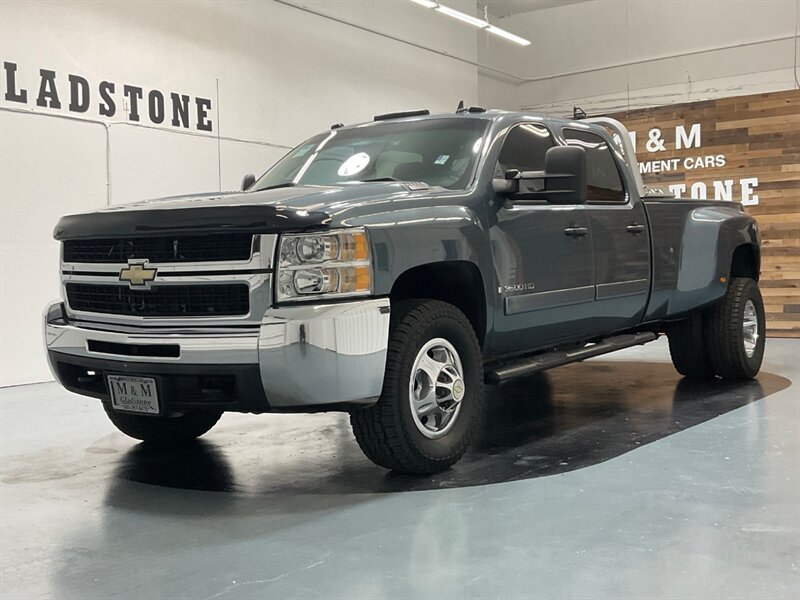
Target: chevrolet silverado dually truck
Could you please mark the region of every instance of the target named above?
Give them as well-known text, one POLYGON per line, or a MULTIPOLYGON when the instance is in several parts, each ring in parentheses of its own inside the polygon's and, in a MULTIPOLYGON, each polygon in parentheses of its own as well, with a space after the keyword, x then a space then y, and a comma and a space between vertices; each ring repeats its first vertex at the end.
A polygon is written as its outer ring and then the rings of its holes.
POLYGON ((356 440, 368 458, 387 469, 424 475, 448 468, 461 458, 481 420, 485 386, 651 341, 666 332, 675 368, 689 378, 745 379, 755 377, 763 358, 765 317, 759 288, 760 240, 757 223, 735 202, 678 199, 643 186, 629 135, 621 124, 608 118, 570 120, 472 107, 448 115, 417 111, 382 115, 367 123, 334 127, 300 144, 259 178, 247 174, 240 191, 164 198, 62 217, 53 234, 61 244, 62 298, 46 307, 44 327, 49 364, 55 377, 70 391, 100 399, 112 423, 125 434, 150 444, 185 444, 210 430, 225 411, 255 413, 347 410, 356 440))

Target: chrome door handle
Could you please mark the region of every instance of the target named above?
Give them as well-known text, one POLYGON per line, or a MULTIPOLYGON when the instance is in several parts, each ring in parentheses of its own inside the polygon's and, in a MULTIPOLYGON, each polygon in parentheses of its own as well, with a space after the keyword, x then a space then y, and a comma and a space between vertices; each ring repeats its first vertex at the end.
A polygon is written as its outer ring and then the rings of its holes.
POLYGON ((626 230, 630 233, 635 235, 638 234, 642 233, 646 230, 644 225, 634 223, 626 227, 626 230))
POLYGON ((565 235, 572 237, 582 237, 588 234, 588 230, 586 227, 570 226, 564 229, 565 235))

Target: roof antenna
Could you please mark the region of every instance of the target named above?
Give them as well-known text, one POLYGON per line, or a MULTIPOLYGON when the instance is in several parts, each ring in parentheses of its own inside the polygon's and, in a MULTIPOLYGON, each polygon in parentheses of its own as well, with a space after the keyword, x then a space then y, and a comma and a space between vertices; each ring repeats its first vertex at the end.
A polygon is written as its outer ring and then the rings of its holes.
POLYGON ((464 100, 460 100, 460 101, 457 108, 456 113, 458 113, 464 110, 464 100))
POLYGON ((574 107, 573 108, 573 120, 581 120, 587 118, 587 113, 581 108, 576 106, 574 107))

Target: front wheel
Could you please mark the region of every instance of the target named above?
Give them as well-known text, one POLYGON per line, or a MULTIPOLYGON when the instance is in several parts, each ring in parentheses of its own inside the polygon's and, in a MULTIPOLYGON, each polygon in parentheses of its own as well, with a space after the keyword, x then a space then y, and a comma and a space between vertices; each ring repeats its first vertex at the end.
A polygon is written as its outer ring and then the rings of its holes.
POLYGON ((194 411, 175 416, 165 417, 148 416, 119 412, 115 411, 109 404, 103 404, 108 417, 118 430, 133 438, 156 445, 178 445, 188 443, 209 431, 217 422, 221 416, 222 411, 194 411))
POLYGON ((483 402, 483 376, 481 351, 473 328, 466 316, 451 304, 434 300, 400 302, 394 307, 382 396, 374 406, 355 410, 351 414, 351 423, 357 442, 368 458, 380 466, 400 472, 415 474, 429 474, 445 470, 461 458, 469 445, 480 418, 483 402))
POLYGON ((763 302, 757 282, 750 278, 732 278, 724 298, 710 310, 705 319, 705 328, 709 358, 715 374, 725 379, 751 379, 759 372, 763 358, 765 343, 765 315, 763 302))

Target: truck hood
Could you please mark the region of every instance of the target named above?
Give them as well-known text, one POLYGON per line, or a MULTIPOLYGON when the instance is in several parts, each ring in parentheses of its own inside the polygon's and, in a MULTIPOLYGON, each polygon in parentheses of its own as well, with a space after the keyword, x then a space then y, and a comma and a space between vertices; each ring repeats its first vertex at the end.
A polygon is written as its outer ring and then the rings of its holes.
POLYGON ((334 186, 300 186, 250 192, 228 192, 199 194, 161 198, 105 208, 97 211, 66 216, 60 219, 54 231, 55 240, 101 237, 150 236, 176 234, 196 234, 230 232, 264 233, 286 231, 301 231, 324 227, 335 223, 345 212, 357 207, 396 201, 430 192, 432 188, 401 182, 377 182, 334 186))

